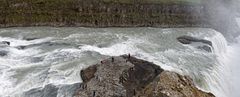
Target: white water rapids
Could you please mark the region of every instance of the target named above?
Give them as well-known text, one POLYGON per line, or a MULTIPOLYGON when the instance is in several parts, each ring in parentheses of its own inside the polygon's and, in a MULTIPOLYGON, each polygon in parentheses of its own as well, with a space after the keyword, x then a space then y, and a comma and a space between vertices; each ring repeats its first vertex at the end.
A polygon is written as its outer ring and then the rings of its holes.
MULTIPOLYGON (((40 27, 34 27, 32 28, 10 28, 0 29, 0 41, 10 41, 10 46, 3 44, 0 45, 0 68, 0 97, 36 97, 45 93, 42 89, 46 89, 47 85, 51 84, 54 87, 48 86, 56 94, 52 97, 72 97, 75 88, 74 84, 81 82, 80 74, 80 70, 110 56, 116 56, 129 53, 139 58, 153 62, 158 65, 167 70, 175 71, 182 74, 192 77, 196 85, 203 90, 214 93, 218 97, 239 97, 237 96, 232 96, 232 90, 240 90, 231 87, 231 81, 235 81, 236 77, 230 77, 232 73, 237 75, 236 70, 230 71, 238 65, 232 65, 230 59, 238 61, 238 55, 232 52, 238 49, 233 46, 227 46, 227 43, 224 37, 218 32, 212 29, 200 28, 173 28, 169 29, 151 28, 62 28, 40 27), (198 42, 187 45, 178 42, 177 38, 181 36, 189 36, 201 39, 212 41, 212 47, 207 44, 198 42), (209 46, 213 52, 209 52, 205 49, 202 49, 202 46, 209 46), (229 54, 229 52, 235 55, 229 54)), ((52 96, 43 96, 46 97, 50 97, 52 96)))

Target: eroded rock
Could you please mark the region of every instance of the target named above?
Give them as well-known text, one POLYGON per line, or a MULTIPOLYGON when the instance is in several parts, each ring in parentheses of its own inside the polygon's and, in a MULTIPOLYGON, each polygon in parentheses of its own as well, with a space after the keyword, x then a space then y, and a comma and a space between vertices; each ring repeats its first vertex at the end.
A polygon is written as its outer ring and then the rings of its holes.
POLYGON ((214 95, 213 94, 204 92, 196 88, 193 83, 192 79, 186 76, 183 76, 173 72, 167 71, 165 71, 160 74, 160 75, 156 77, 154 81, 149 84, 148 86, 138 93, 136 97, 214 97, 214 95))
POLYGON ((182 76, 178 74, 173 72, 165 71, 158 66, 150 62, 138 59, 130 56, 125 55, 123 56, 115 57, 104 60, 99 63, 81 71, 81 75, 83 79, 83 83, 82 83, 80 88, 76 92, 75 97, 214 97, 214 95, 210 93, 207 93, 197 89, 194 85, 192 80, 186 76, 182 76))
POLYGON ((89 67, 86 69, 81 71, 81 77, 83 81, 83 82, 87 82, 93 78, 95 73, 97 69, 97 66, 95 65, 90 67, 89 67))

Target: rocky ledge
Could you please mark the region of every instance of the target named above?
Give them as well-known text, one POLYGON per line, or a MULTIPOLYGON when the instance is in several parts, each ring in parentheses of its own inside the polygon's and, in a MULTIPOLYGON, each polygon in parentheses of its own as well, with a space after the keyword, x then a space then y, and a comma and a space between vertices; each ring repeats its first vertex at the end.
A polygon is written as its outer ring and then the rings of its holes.
POLYGON ((172 72, 163 70, 158 66, 150 62, 135 58, 128 55, 122 55, 124 56, 114 57, 104 60, 97 64, 89 67, 81 71, 81 76, 84 82, 80 86, 75 95, 75 97, 215 97, 213 94, 201 91, 195 87, 191 78, 172 72))

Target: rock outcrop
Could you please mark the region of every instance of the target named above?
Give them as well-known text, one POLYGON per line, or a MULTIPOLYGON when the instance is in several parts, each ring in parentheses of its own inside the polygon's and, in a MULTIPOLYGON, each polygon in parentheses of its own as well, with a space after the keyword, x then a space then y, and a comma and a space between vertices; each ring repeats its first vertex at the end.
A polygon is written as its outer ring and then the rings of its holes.
POLYGON ((178 41, 183 44, 191 44, 195 42, 202 43, 198 45, 194 45, 195 47, 196 48, 202 50, 204 50, 208 52, 212 52, 212 50, 213 46, 211 41, 203 39, 199 39, 195 37, 187 36, 181 36, 177 38, 178 41))
POLYGON ((160 74, 160 75, 155 78, 155 81, 154 81, 147 86, 140 92, 134 97, 214 97, 214 95, 213 94, 204 92, 196 88, 193 83, 192 79, 186 76, 183 76, 173 72, 165 71, 160 74))
POLYGON ((212 46, 212 42, 208 40, 200 39, 194 37, 188 36, 181 36, 177 38, 178 41, 184 44, 191 44, 193 42, 198 42, 206 44, 210 46, 212 46))
POLYGON ((132 57, 126 55, 122 55, 124 56, 115 57, 101 61, 101 63, 91 66, 81 71, 81 76, 84 82, 81 84, 81 88, 78 89, 74 97, 214 97, 214 94, 204 92, 198 89, 194 86, 193 82, 189 77, 180 75, 176 73, 168 71, 165 71, 158 66, 152 63, 132 57))

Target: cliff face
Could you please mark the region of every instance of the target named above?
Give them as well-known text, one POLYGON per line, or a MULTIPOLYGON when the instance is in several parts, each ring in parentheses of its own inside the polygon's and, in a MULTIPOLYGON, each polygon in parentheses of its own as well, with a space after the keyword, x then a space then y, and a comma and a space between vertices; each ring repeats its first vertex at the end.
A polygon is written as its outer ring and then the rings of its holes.
MULTIPOLYGON (((204 13, 203 6, 199 3, 191 3, 191 4, 184 2, 166 2, 166 0, 160 0, 156 3, 157 0, 152 0, 151 2, 147 2, 136 0, 125 0, 121 1, 113 0, 0 0, 0 27, 23 26, 78 26, 101 27, 108 27, 119 26, 117 27, 126 26, 140 26, 163 27, 190 27, 194 26, 197 27, 201 27, 208 26, 204 19, 204 13)), ((185 0, 178 0, 183 1, 185 0)))
POLYGON ((235 17, 232 12, 229 8, 231 8, 231 4, 226 4, 227 0, 0 0, 0 27, 29 26, 68 26, 95 27, 207 27, 212 28, 220 32, 227 37, 228 40, 231 41, 240 34, 240 29, 236 22, 235 17))
POLYGON ((76 92, 75 97, 214 97, 214 95, 210 93, 207 93, 197 89, 190 78, 186 76, 182 76, 178 74, 173 72, 165 71, 158 66, 152 63, 132 57, 126 56, 121 56, 119 57, 115 57, 105 60, 104 60, 97 64, 85 69, 81 71, 81 75, 83 82, 80 87, 76 92))

